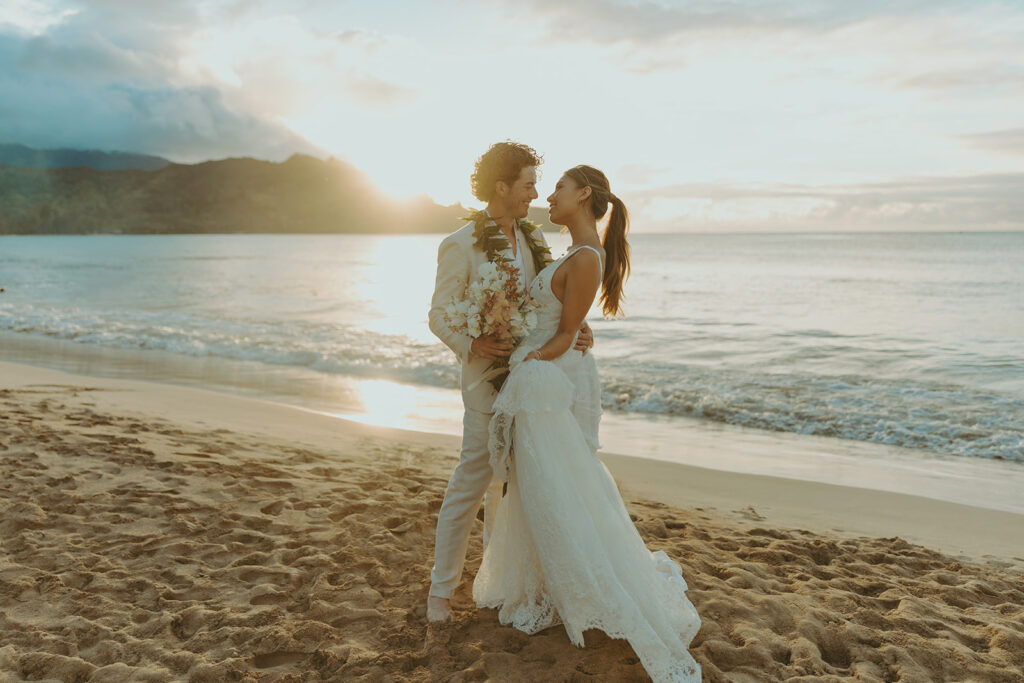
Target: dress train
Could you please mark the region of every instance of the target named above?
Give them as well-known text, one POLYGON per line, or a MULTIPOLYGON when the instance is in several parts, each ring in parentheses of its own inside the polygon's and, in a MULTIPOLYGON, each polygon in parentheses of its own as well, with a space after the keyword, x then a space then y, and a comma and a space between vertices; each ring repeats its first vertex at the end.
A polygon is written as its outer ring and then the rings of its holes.
POLYGON ((596 456, 571 408, 575 389, 567 374, 552 362, 530 361, 514 365, 494 406, 490 447, 494 471, 508 480, 507 493, 499 505, 494 527, 472 590, 478 607, 498 608, 500 621, 532 634, 561 622, 574 645, 583 646, 583 631, 596 627, 612 637, 628 640, 653 681, 700 682, 700 667, 686 648, 701 626, 698 614, 685 594, 687 587, 677 564, 661 552, 651 553, 636 530, 610 474, 596 456))

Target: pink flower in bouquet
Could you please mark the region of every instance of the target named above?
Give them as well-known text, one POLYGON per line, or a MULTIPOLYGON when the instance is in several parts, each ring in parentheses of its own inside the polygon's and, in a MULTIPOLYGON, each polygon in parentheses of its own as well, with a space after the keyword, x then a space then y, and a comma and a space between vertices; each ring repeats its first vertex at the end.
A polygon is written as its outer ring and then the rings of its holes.
POLYGON ((480 278, 470 284, 463 299, 450 301, 445 312, 445 320, 452 331, 463 331, 475 337, 484 334, 492 334, 500 338, 511 341, 524 337, 535 324, 535 316, 532 312, 535 306, 522 285, 522 277, 519 269, 506 262, 494 263, 488 262, 481 265, 478 270, 480 278))

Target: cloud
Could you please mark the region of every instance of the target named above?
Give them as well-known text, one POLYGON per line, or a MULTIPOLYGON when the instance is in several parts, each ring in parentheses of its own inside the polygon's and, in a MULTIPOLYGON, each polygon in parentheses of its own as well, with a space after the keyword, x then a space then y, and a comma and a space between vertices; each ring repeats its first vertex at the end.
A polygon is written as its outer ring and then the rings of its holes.
POLYGON ((968 69, 933 70, 923 72, 901 80, 898 85, 904 88, 927 90, 978 89, 1017 91, 1024 87, 1024 65, 990 64, 968 69))
POLYGON ((121 48, 97 34, 88 34, 66 43, 59 42, 49 35, 35 36, 22 41, 15 66, 24 73, 45 77, 65 77, 81 81, 110 81, 114 80, 140 82, 154 81, 167 76, 170 70, 167 60, 158 55, 121 48))
POLYGON ((49 35, 0 33, 0 92, 5 93, 0 107, 0 142, 18 142, 44 148, 59 147, 136 151, 161 155, 177 161, 192 161, 229 156, 250 155, 278 161, 296 152, 324 155, 322 150, 272 119, 228 105, 220 88, 202 84, 177 85, 166 54, 125 49, 90 31, 70 37, 67 26, 60 30, 64 41, 49 35))
POLYGON ((220 91, 211 87, 192 87, 163 90, 136 90, 124 88, 111 88, 110 96, 122 95, 114 102, 123 118, 139 122, 122 140, 135 140, 126 147, 133 150, 151 147, 166 150, 165 156, 195 161, 226 156, 251 155, 270 160, 282 160, 299 151, 325 157, 325 152, 283 125, 251 113, 233 110, 224 105, 220 91))
POLYGON ((221 8, 220 15, 224 20, 231 21, 237 21, 241 19, 257 8, 259 4, 258 0, 238 0, 221 8))
POLYGON ((385 81, 370 74, 362 73, 351 73, 347 80, 347 90, 354 98, 363 103, 372 106, 388 106, 412 98, 415 94, 414 90, 402 87, 385 81))
POLYGON ((917 177, 870 183, 820 186, 769 183, 761 184, 701 183, 680 184, 625 194, 649 223, 644 226, 664 230, 711 229, 874 230, 1024 230, 1024 172, 954 177, 917 177))
POLYGON ((973 146, 980 149, 1018 156, 1024 156, 1024 128, 1007 129, 959 136, 973 146))
POLYGON ((415 95, 414 91, 374 75, 367 56, 388 42, 381 34, 357 29, 322 34, 290 15, 268 16, 266 8, 248 0, 218 5, 198 2, 140 3, 127 0, 71 0, 66 9, 20 0, 0 13, 0 45, 0 140, 42 147, 80 147, 148 152, 184 162, 244 154, 278 161, 296 152, 326 154, 281 122, 318 95, 326 79, 341 73, 341 88, 357 106, 379 109, 400 103, 415 95), (363 55, 362 61, 348 58, 354 53, 363 55))
POLYGON ((539 43, 587 43, 610 50, 613 61, 632 73, 645 74, 677 70, 707 56, 709 50, 729 53, 753 60, 782 55, 799 59, 801 68, 830 63, 841 64, 852 55, 861 55, 860 64, 874 63, 878 71, 875 78, 889 86, 912 88, 944 88, 952 78, 957 86, 984 83, 996 78, 1004 85, 1020 85, 1020 47, 1024 32, 1020 9, 1011 3, 976 3, 963 0, 892 0, 888 2, 822 2, 800 3, 783 0, 681 0, 677 2, 646 0, 503 0, 509 16, 521 17, 524 13, 541 26, 539 43), (932 71, 921 71, 921 63, 930 63, 932 71), (941 70, 948 63, 952 69, 941 70))
POLYGON ((356 46, 368 52, 374 52, 382 47, 388 42, 386 37, 378 33, 359 29, 352 29, 339 32, 333 34, 333 39, 343 46, 356 46))
POLYGON ((518 7, 526 6, 533 15, 546 21, 551 38, 610 44, 627 43, 650 47, 664 42, 702 34, 744 33, 814 32, 831 31, 887 14, 903 14, 931 6, 921 0, 897 0, 881 5, 874 3, 796 3, 781 1, 749 1, 721 2, 709 0, 672 3, 646 1, 625 3, 608 0, 519 0, 509 4, 518 7))
POLYGON ((622 166, 618 169, 617 180, 628 185, 648 185, 652 183, 656 177, 664 174, 671 170, 667 167, 661 166, 656 167, 646 164, 634 163, 630 163, 622 166))
POLYGON ((37 0, 6 0, 0 7, 0 29, 6 28, 24 31, 30 34, 36 34, 74 14, 76 10, 70 9, 56 10, 48 4, 37 0))

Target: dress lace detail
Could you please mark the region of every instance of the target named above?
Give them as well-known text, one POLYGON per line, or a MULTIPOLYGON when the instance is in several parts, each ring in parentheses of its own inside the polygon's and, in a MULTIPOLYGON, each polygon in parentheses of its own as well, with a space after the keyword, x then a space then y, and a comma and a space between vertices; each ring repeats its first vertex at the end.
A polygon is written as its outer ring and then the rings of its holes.
POLYGON ((540 305, 536 330, 512 356, 510 374, 495 401, 489 441, 494 471, 508 481, 473 589, 477 606, 499 608, 499 620, 530 634, 561 623, 574 645, 583 646, 583 631, 597 627, 612 637, 628 639, 653 681, 700 682, 700 668, 686 648, 701 626, 698 614, 686 595, 687 586, 678 566, 664 552, 650 553, 636 530, 610 474, 596 456, 598 423, 600 418, 600 385, 592 355, 571 350, 553 361, 521 361, 528 352, 543 345, 556 330, 562 307, 550 291, 550 278, 570 253, 545 268, 531 284, 531 293, 540 305))

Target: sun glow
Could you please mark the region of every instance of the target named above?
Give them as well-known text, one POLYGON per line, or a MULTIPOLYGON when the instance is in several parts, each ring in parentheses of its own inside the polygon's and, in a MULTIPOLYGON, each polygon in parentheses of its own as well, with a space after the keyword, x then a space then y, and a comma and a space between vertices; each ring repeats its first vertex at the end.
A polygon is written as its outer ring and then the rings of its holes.
POLYGON ((406 424, 417 402, 416 388, 383 380, 367 380, 360 383, 358 390, 358 396, 363 408, 362 412, 354 417, 363 423, 389 427, 398 427, 406 424))
POLYGON ((429 310, 432 289, 422 283, 432 283, 436 266, 435 257, 438 243, 443 236, 437 235, 414 239, 402 238, 378 240, 368 259, 369 264, 359 279, 357 295, 378 313, 366 326, 369 330, 383 334, 410 336, 425 343, 434 343, 435 339, 427 326, 427 314, 429 310), (411 320, 418 320, 418 324, 412 329, 407 323, 411 320))
POLYGON ((459 435, 462 431, 461 417, 463 409, 461 395, 458 390, 406 385, 385 380, 362 380, 353 385, 353 392, 359 407, 343 412, 330 412, 325 414, 370 425, 443 434, 459 435))

